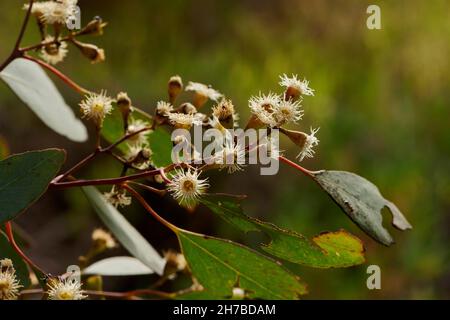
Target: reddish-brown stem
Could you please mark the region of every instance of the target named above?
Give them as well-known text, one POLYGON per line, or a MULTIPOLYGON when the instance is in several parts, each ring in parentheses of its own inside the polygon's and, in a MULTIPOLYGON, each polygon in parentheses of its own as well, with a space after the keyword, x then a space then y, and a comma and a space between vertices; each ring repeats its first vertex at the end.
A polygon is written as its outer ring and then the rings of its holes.
POLYGON ((178 232, 179 228, 178 228, 157 214, 153 209, 139 193, 129 186, 125 184, 123 186, 124 190, 125 189, 147 210, 156 220, 171 230, 176 233, 178 232))
POLYGON ((50 65, 40 60, 35 58, 28 55, 23 55, 23 58, 34 62, 40 65, 48 70, 54 74, 70 87, 80 94, 85 95, 91 93, 90 91, 82 87, 76 83, 57 69, 50 65))
MULTIPOLYGON (((151 295, 169 299, 176 297, 176 293, 168 293, 160 291, 148 289, 139 289, 135 290, 126 292, 120 292, 100 291, 88 290, 84 291, 87 295, 94 296, 102 297, 121 298, 129 298, 138 296, 143 295, 151 295)), ((27 295, 42 294, 44 293, 43 289, 30 289, 26 290, 22 290, 20 293, 22 295, 27 295)))
POLYGON ((28 9, 22 25, 20 32, 15 45, 14 50, 16 52, 19 50, 20 44, 22 40, 25 33, 26 28, 30 17, 34 0, 30 0, 29 3, 29 7, 28 9))
POLYGON ((49 41, 43 42, 33 45, 26 47, 20 48, 19 51, 23 53, 33 50, 42 48, 42 47, 54 44, 61 42, 68 41, 71 39, 71 36, 68 36, 60 39, 56 39, 49 41))
POLYGON ((280 161, 285 163, 293 168, 298 170, 302 172, 304 174, 309 177, 313 177, 313 176, 312 172, 308 170, 288 159, 282 156, 280 156, 279 159, 280 161))
POLYGON ((167 192, 167 190, 163 189, 162 190, 160 189, 154 188, 150 186, 139 183, 134 181, 130 181, 127 183, 135 185, 143 189, 151 192, 156 194, 160 196, 164 196, 167 192))
POLYGON ((135 174, 116 178, 98 179, 84 180, 79 180, 64 182, 52 182, 49 187, 58 188, 67 188, 84 186, 113 185, 121 184, 130 180, 135 180, 143 178, 160 174, 160 169, 146 171, 139 173, 135 174))
POLYGON ((44 274, 47 274, 39 267, 22 251, 15 241, 12 227, 11 222, 6 222, 5 224, 5 228, 6 234, 11 245, 14 250, 21 256, 23 260, 27 263, 33 268, 44 274))

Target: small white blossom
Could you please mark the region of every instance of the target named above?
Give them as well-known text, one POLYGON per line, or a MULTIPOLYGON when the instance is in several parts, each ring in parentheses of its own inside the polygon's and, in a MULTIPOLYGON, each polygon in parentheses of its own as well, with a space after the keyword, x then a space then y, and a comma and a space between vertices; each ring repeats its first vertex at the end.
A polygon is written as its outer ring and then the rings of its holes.
POLYGON ((12 263, 10 259, 5 259, 0 262, 2 267, 0 271, 0 300, 16 300, 19 294, 19 291, 22 287, 19 282, 19 281, 16 277, 14 268, 12 267, 12 263))
POLYGON ((296 76, 298 75, 293 75, 289 77, 285 74, 279 78, 281 79, 281 80, 279 84, 287 89, 293 90, 297 95, 315 96, 314 95, 314 90, 309 87, 309 83, 306 79, 302 80, 301 80, 296 76))
POLYGON ((112 105, 113 99, 107 96, 105 91, 102 91, 100 94, 92 93, 87 96, 80 104, 81 110, 85 118, 94 120, 98 125, 101 125, 106 115, 110 114, 112 110, 112 105))
POLYGON ((313 147, 318 145, 320 141, 319 141, 315 135, 319 130, 321 128, 313 129, 311 127, 311 131, 310 135, 307 135, 305 142, 300 152, 297 156, 300 162, 304 160, 306 158, 313 158, 315 153, 313 149, 313 147))
MULTIPOLYGON (((116 242, 110 233, 105 231, 102 229, 98 228, 93 231, 92 236, 92 240, 97 243, 99 243, 105 247, 109 249, 115 248, 117 246, 116 242)), ((131 203, 131 198, 130 201, 131 203)))
POLYGON ((163 101, 158 101, 157 104, 156 110, 159 115, 163 116, 167 116, 173 111, 173 107, 170 103, 163 101))
POLYGON ((137 134, 132 135, 132 136, 126 140, 131 144, 136 145, 144 145, 148 143, 148 135, 150 134, 150 130, 149 130, 150 125, 148 122, 138 119, 131 119, 129 125, 128 124, 127 134, 131 134, 135 133, 137 134), (137 133, 136 133, 147 128, 148 129, 139 133, 137 133))
MULTIPOLYGON (((41 47, 40 57, 46 62, 50 64, 55 65, 63 61, 66 56, 68 51, 66 42, 63 42, 59 43, 55 43, 41 47)), ((45 42, 50 42, 54 40, 55 39, 51 36, 47 36, 44 41, 45 42)))
POLYGON ((131 197, 126 196, 126 191, 124 190, 116 190, 116 186, 113 186, 110 192, 104 193, 103 195, 107 202, 108 202, 115 207, 123 207, 127 206, 131 204, 131 197))
POLYGON ((231 174, 237 171, 243 171, 243 167, 245 166, 245 157, 246 153, 244 145, 240 143, 236 143, 226 140, 225 145, 222 150, 218 151, 214 156, 215 159, 215 163, 220 165, 220 170, 227 169, 228 174, 231 174))
POLYGON ((144 170, 148 168, 151 164, 150 159, 153 153, 149 146, 146 144, 128 144, 127 150, 124 156, 126 161, 133 164, 133 168, 134 167, 140 170, 144 170))
POLYGON ((183 128, 188 129, 194 125, 201 125, 202 121, 196 115, 179 113, 173 113, 169 114, 169 119, 172 124, 179 128, 183 128))
POLYGON ((280 126, 284 124, 293 122, 294 123, 302 119, 304 113, 301 107, 300 101, 294 101, 291 100, 287 101, 281 101, 277 107, 275 111, 274 116, 277 122, 277 126, 280 126))
POLYGON ((172 181, 169 183, 167 188, 172 195, 180 204, 189 208, 193 208, 197 202, 199 197, 204 194, 209 186, 207 179, 199 179, 201 172, 194 170, 190 169, 186 171, 176 171, 175 175, 172 177, 172 181))
POLYGON ((47 292, 49 300, 81 300, 87 298, 87 296, 83 295, 83 290, 81 290, 81 283, 80 283, 74 279, 67 279, 65 280, 51 280, 49 283, 49 289, 47 292))
POLYGON ((277 125, 277 121, 274 116, 274 114, 278 107, 281 102, 281 98, 277 94, 270 93, 267 95, 261 94, 258 96, 251 97, 249 101, 249 106, 253 114, 264 124, 271 127, 275 127, 277 125))
POLYGON ((185 90, 188 91, 192 91, 209 99, 214 101, 218 101, 223 95, 209 86, 206 85, 201 83, 193 82, 189 82, 185 90))
POLYGON ((43 23, 50 24, 65 24, 69 19, 73 18, 77 1, 49 1, 44 5, 42 5, 40 9, 41 11, 41 16, 40 18, 43 23))
POLYGON ((244 299, 246 294, 244 289, 238 287, 234 287, 232 291, 232 299, 240 300, 244 299))

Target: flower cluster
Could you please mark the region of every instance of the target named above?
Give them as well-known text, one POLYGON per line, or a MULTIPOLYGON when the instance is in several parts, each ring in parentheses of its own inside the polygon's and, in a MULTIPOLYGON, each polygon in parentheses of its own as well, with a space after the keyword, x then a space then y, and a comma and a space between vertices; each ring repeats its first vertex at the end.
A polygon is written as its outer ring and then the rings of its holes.
MULTIPOLYGON (((101 62, 105 60, 105 55, 104 50, 92 44, 80 42, 76 38, 83 35, 101 35, 106 24, 100 18, 96 18, 91 21, 83 28, 77 31, 68 30, 69 34, 64 36, 62 32, 64 28, 77 21, 78 17, 78 0, 55 0, 53 1, 42 1, 33 3, 31 9, 31 14, 35 16, 41 36, 41 42, 40 46, 35 48, 40 48, 39 55, 46 62, 50 64, 55 65, 63 61, 68 53, 68 47, 67 43, 73 44, 85 56, 93 63, 101 62), (52 26, 54 31, 53 35, 49 34, 49 28, 46 26, 52 26)), ((24 10, 30 10, 30 4, 24 4, 24 10)))

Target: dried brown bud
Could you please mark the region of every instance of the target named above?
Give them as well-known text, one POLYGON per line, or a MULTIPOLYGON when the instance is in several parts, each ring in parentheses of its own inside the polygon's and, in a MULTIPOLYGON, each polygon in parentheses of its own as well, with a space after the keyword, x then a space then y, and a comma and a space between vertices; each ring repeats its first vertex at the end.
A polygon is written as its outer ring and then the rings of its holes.
POLYGON ((129 115, 131 111, 132 105, 131 99, 128 97, 127 93, 123 92, 120 92, 117 96, 116 101, 117 99, 117 105, 122 115, 123 121, 125 125, 125 129, 126 129, 128 122, 129 115))
POLYGON ((279 128, 280 132, 281 132, 287 136, 292 142, 301 148, 303 148, 304 147, 307 140, 308 136, 306 133, 297 131, 288 130, 281 128, 279 128))
POLYGON ((238 116, 235 112, 234 106, 231 100, 223 99, 214 107, 213 108, 213 114, 220 122, 224 127, 228 129, 232 129, 234 126, 235 121, 236 121, 238 116))
POLYGON ((107 26, 107 22, 103 22, 101 18, 100 17, 96 17, 86 25, 78 34, 79 35, 102 35, 103 33, 103 29, 107 26))
POLYGON ((190 114, 192 115, 197 113, 197 108, 195 106, 188 102, 185 103, 184 103, 179 107, 179 111, 182 113, 186 114, 190 114))
POLYGON ((169 101, 173 104, 178 96, 182 91, 183 89, 183 85, 182 80, 180 76, 176 75, 171 77, 168 83, 168 87, 169 101))
POLYGON ((76 47, 80 49, 81 53, 91 61, 91 63, 96 63, 103 62, 105 59, 105 55, 104 50, 99 48, 96 46, 92 44, 88 44, 80 42, 76 40, 72 40, 76 47))

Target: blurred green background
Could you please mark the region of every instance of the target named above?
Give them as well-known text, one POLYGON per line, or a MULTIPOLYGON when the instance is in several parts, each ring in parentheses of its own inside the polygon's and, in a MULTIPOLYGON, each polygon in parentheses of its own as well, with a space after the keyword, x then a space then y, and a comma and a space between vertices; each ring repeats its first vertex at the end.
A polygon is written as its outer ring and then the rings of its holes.
MULTIPOLYGON (((159 99, 166 99, 166 82, 171 75, 179 74, 185 82, 191 80, 209 84, 232 99, 241 115, 242 126, 249 113, 247 102, 250 96, 261 92, 279 91, 278 76, 284 73, 294 73, 307 78, 317 94, 304 100, 305 116, 300 125, 306 131, 310 126, 321 127, 316 157, 303 163, 307 168, 348 170, 360 174, 377 184, 384 195, 398 205, 414 227, 412 231, 401 233, 389 227, 397 242, 393 247, 386 248, 365 237, 318 187, 290 168, 282 167, 278 176, 262 177, 256 167, 234 175, 216 174, 212 177, 214 191, 249 194, 244 206, 247 213, 309 236, 328 230, 346 229, 363 239, 367 250, 367 265, 343 270, 320 270, 291 266, 309 284, 310 294, 307 298, 329 299, 415 299, 450 298, 449 226, 450 222, 450 131, 450 2, 444 0, 422 1, 329 1, 269 0, 209 1, 80 0, 83 24, 98 14, 109 23, 104 36, 90 40, 106 50, 107 62, 93 66, 73 48, 68 58, 59 68, 85 87, 94 90, 107 89, 111 95, 126 90, 135 104, 151 112, 159 99), (369 291, 366 286, 366 266, 378 264, 382 271, 382 290, 369 291), (366 8, 370 3, 381 6, 382 30, 368 30, 366 8)), ((26 251, 52 273, 61 273, 89 248, 90 230, 101 225, 79 190, 65 192, 51 192, 16 221, 23 236, 30 244, 26 251)), ((91 150, 92 144, 80 145, 66 141, 44 126, 2 83, 0 89, 0 135, 7 140, 13 153, 48 147, 61 147, 68 150, 68 164, 75 163, 91 150)), ((168 219, 188 229, 251 243, 260 240, 255 237, 244 237, 202 208, 192 215, 180 209, 169 199, 150 198, 150 202, 168 219)), ((0 60, 6 58, 14 43, 23 17, 22 1, 2 0, 0 6, 0 60)), ((138 206, 133 206, 125 215, 160 250, 177 247, 176 240, 172 234, 146 216, 138 206)), ((84 176, 116 176, 121 169, 106 159, 84 171, 84 176)), ((149 279, 123 279, 106 283, 108 289, 126 290, 148 284, 149 279)), ((68 102, 77 110, 78 96, 57 82, 68 102)), ((25 43, 32 44, 37 40, 35 26, 25 36, 25 43)), ((291 158, 297 154, 294 147, 284 140, 282 147, 291 158)))

